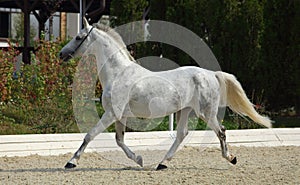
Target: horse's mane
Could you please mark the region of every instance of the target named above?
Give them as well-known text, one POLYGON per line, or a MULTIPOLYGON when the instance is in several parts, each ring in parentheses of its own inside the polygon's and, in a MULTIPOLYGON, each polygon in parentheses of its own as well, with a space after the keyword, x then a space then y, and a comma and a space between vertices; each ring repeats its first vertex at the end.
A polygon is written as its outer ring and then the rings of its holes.
POLYGON ((112 28, 106 25, 100 23, 96 23, 92 25, 94 26, 92 27, 94 27, 100 30, 105 32, 110 36, 118 43, 121 48, 124 48, 128 56, 131 61, 135 61, 135 60, 131 55, 127 49, 125 44, 122 38, 119 33, 118 33, 112 28))

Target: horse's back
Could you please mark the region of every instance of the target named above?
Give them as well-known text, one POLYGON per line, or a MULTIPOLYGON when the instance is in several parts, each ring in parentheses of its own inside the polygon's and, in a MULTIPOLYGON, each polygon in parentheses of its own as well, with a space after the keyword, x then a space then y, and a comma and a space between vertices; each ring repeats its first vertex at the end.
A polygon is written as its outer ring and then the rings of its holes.
POLYGON ((211 71, 196 67, 181 67, 176 69, 158 72, 144 72, 135 76, 136 78, 130 86, 130 92, 128 92, 129 98, 127 109, 130 109, 133 114, 140 117, 160 117, 177 111, 187 107, 198 107, 201 100, 202 104, 201 107, 206 105, 211 98, 211 96, 215 96, 218 88, 216 79, 213 71, 211 71))
POLYGON ((191 66, 184 66, 186 67, 181 67, 171 70, 167 71, 157 72, 157 75, 161 77, 171 81, 176 84, 183 84, 185 88, 187 84, 191 84, 196 86, 196 87, 205 89, 210 90, 218 88, 219 85, 214 71, 207 70, 199 67, 191 66))

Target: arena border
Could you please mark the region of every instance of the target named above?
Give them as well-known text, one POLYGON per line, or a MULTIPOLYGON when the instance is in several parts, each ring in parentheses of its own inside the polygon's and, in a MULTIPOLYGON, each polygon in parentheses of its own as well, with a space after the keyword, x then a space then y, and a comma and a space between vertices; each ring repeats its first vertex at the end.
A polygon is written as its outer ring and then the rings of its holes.
MULTIPOLYGON (((26 156, 31 155, 40 155, 44 156, 51 155, 58 155, 73 152, 77 149, 85 135, 84 133, 74 134, 58 134, 14 135, 0 135, 0 157, 26 156)), ((300 146, 300 128, 276 128, 272 129, 260 129, 238 130, 227 130, 227 140, 230 146, 261 147, 293 146, 300 146)), ((135 150, 155 150, 164 148, 168 145, 171 146, 172 141, 170 138, 170 142, 159 142, 167 140, 165 139, 170 137, 170 131, 157 131, 153 132, 130 132, 126 133, 125 141, 129 147, 135 150)), ((219 147, 219 141, 215 134, 211 131, 190 131, 191 136, 188 141, 187 141, 182 144, 186 146, 205 147, 219 147)), ((95 138, 95 141, 91 142, 86 151, 89 152, 95 152, 93 151, 101 152, 121 150, 113 139, 115 133, 102 133, 95 138), (98 142, 101 141, 101 146, 97 146, 98 142)))

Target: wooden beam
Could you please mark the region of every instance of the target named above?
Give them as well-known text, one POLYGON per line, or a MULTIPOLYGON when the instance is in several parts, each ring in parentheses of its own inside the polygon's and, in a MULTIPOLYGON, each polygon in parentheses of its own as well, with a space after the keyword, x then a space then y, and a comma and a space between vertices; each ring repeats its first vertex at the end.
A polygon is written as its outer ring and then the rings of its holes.
POLYGON ((60 38, 61 40, 65 40, 66 38, 66 14, 65 12, 61 12, 60 17, 60 38))
POLYGON ((30 13, 30 9, 28 0, 24 0, 23 12, 24 14, 24 45, 23 58, 23 62, 27 64, 31 63, 30 62, 30 53, 29 49, 30 45, 30 13))
POLYGON ((31 6, 30 5, 29 12, 33 11, 39 1, 40 0, 35 0, 31 6))
POLYGON ((24 13, 24 4, 20 3, 23 1, 15 0, 16 5, 19 6, 19 7, 24 13))
POLYGON ((43 21, 42 20, 38 13, 34 10, 32 12, 37 20, 38 20, 39 23, 43 21))

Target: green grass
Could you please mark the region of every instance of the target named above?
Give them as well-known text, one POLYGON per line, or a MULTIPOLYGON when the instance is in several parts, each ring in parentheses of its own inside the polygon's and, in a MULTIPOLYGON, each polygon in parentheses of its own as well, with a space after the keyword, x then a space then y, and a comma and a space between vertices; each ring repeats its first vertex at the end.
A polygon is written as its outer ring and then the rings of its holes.
POLYGON ((0 135, 11 134, 35 134, 58 133, 66 133, 79 132, 77 125, 73 116, 72 108, 68 107, 60 106, 52 102, 46 102, 42 105, 30 106, 25 106, 9 104, 0 107, 0 135))

